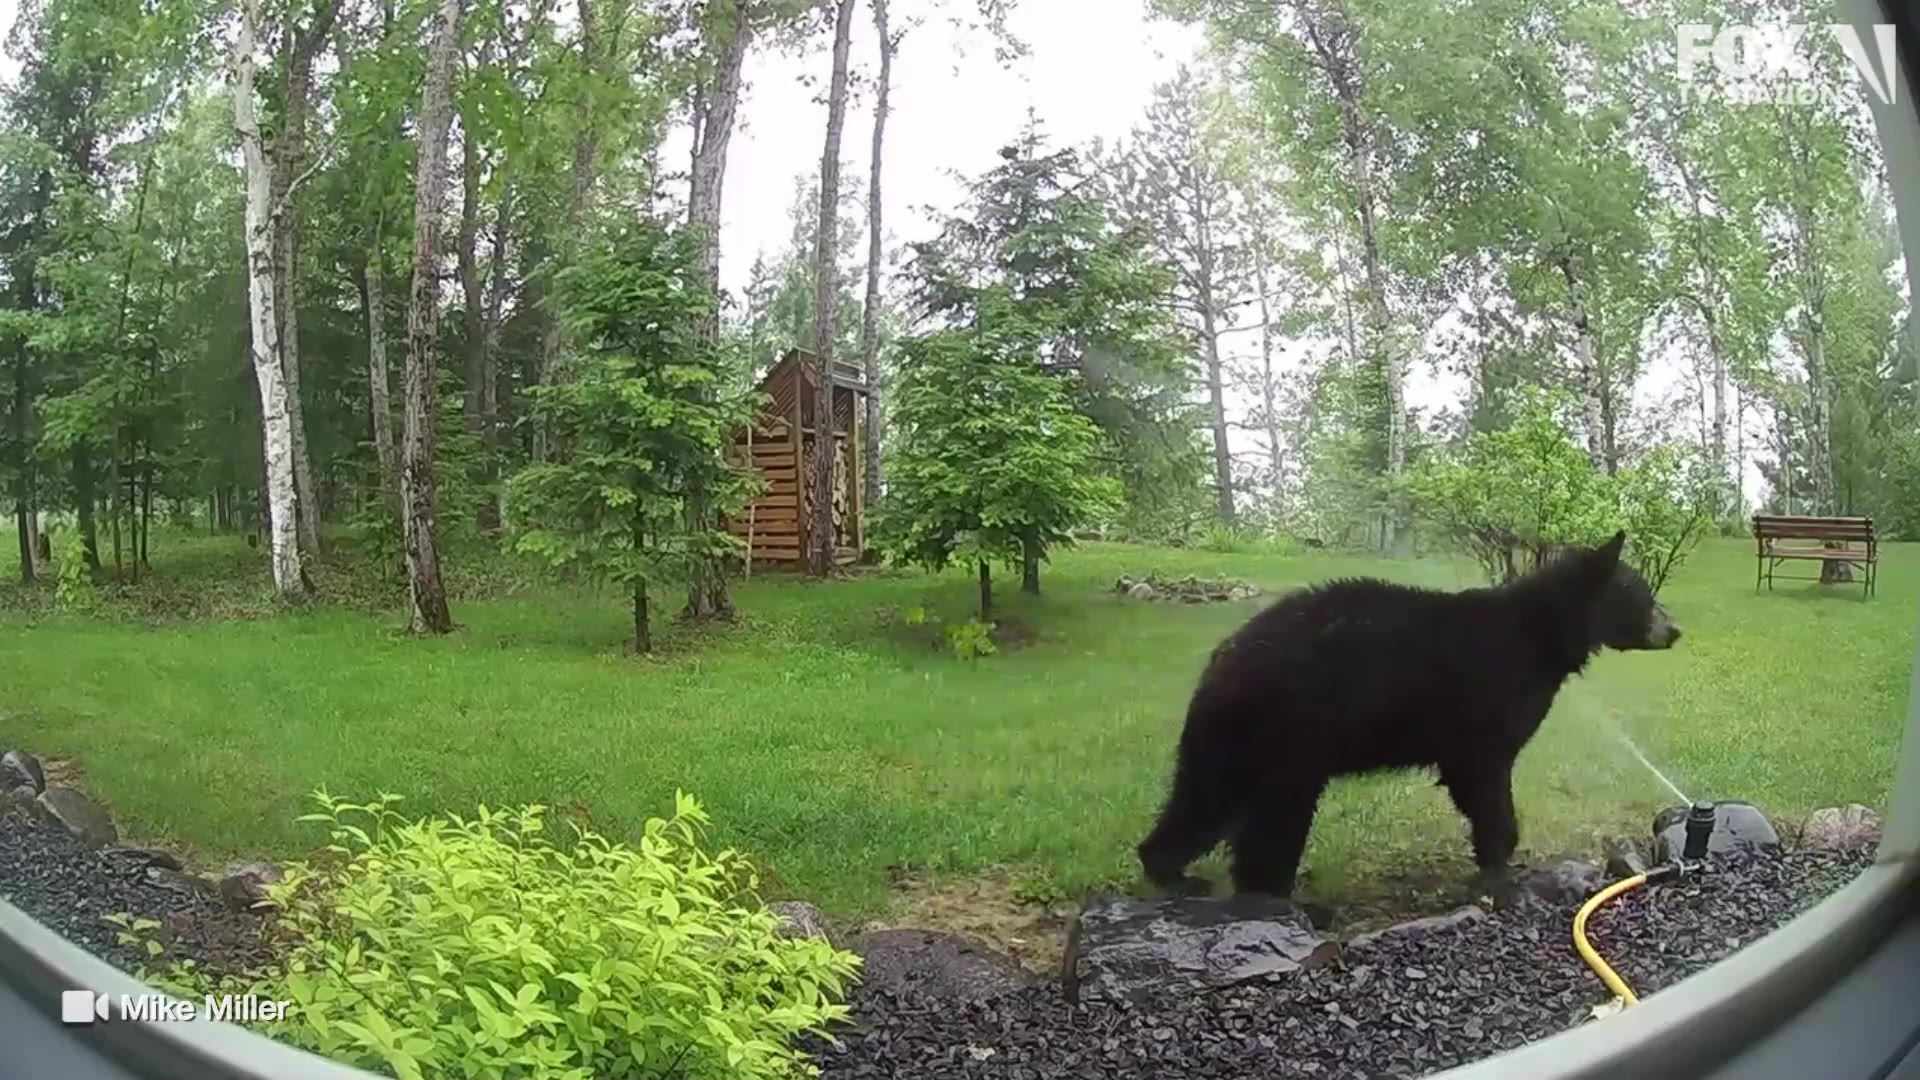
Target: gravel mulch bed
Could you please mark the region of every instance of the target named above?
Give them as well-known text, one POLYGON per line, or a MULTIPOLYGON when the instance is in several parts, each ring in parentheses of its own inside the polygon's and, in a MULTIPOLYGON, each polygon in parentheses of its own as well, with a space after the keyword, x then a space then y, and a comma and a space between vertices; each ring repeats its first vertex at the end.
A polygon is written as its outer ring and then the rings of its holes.
MULTIPOLYGON (((1214 994, 1135 1006, 1070 1007, 1055 986, 1037 987, 984 1003, 935 1002, 855 989, 852 1022, 834 1041, 810 1047, 827 1080, 893 1077, 1023 1080, 1093 1077, 1166 1078, 1415 1077, 1496 1054, 1582 1023, 1611 996, 1578 958, 1570 941, 1573 906, 1526 902, 1464 927, 1350 949, 1332 966, 1266 984, 1246 984, 1214 994)), ((1596 946, 1643 998, 1700 970, 1788 920, 1849 880, 1871 862, 1871 852, 1847 855, 1806 852, 1716 869, 1697 882, 1663 884, 1616 900, 1594 918, 1590 931, 1596 946)))
POLYGON ((90 850, 64 831, 23 812, 0 811, 0 896, 51 929, 124 971, 133 972, 150 961, 142 950, 118 944, 119 928, 105 921, 108 915, 125 914, 162 923, 161 939, 171 942, 169 959, 191 957, 214 971, 238 971, 267 958, 261 939, 261 920, 252 914, 231 910, 215 895, 190 888, 182 878, 161 874, 167 885, 151 879, 141 858, 90 850))

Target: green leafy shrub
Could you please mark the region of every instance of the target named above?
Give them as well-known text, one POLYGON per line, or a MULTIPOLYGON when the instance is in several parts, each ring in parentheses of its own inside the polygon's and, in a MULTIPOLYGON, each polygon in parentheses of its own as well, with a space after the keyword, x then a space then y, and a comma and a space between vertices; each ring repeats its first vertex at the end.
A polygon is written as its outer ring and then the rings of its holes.
POLYGON ((1672 447, 1658 447, 1614 477, 1620 508, 1620 527, 1625 529, 1630 540, 1624 557, 1645 578, 1656 593, 1712 525, 1712 511, 1715 501, 1713 478, 1700 459, 1672 447))
POLYGON ((994 625, 975 619, 971 619, 964 622, 949 624, 945 629, 945 637, 949 648, 959 659, 968 660, 995 654, 998 650, 992 638, 994 625))
POLYGON ((1559 545, 1596 545, 1621 528, 1628 532, 1626 558, 1657 590, 1690 552, 1711 521, 1712 487, 1698 461, 1672 448, 1657 448, 1613 477, 1594 467, 1586 451, 1570 438, 1560 415, 1570 407, 1566 397, 1524 387, 1510 405, 1511 422, 1504 429, 1476 433, 1450 453, 1428 455, 1409 476, 1408 487, 1422 516, 1437 525, 1450 542, 1472 555, 1495 583, 1532 570, 1559 545))
POLYGON ((98 594, 85 559, 82 539, 77 531, 68 531, 66 538, 57 553, 57 573, 55 585, 56 606, 63 611, 83 613, 93 610, 96 606, 98 594))
POLYGON ((291 944, 272 969, 246 978, 210 978, 186 964, 153 981, 188 995, 241 992, 293 1003, 285 1019, 261 1024, 266 1034, 342 1061, 405 1078, 542 1078, 672 1077, 747 1080, 813 1075, 792 1039, 846 1016, 837 999, 859 959, 820 940, 783 938, 777 917, 751 898, 755 872, 736 852, 703 853, 697 831, 708 820, 693 797, 678 793, 673 818, 648 820, 637 847, 627 847, 576 826, 577 842, 564 848, 551 842, 541 806, 408 821, 391 809, 392 795, 358 806, 318 792, 322 811, 300 819, 327 824, 333 838, 324 858, 296 865, 268 891, 276 928, 291 944))
POLYGON ((1291 537, 1244 526, 1227 526, 1214 523, 1203 532, 1197 545, 1201 550, 1223 554, 1254 554, 1276 556, 1289 556, 1297 553, 1297 544, 1291 537))

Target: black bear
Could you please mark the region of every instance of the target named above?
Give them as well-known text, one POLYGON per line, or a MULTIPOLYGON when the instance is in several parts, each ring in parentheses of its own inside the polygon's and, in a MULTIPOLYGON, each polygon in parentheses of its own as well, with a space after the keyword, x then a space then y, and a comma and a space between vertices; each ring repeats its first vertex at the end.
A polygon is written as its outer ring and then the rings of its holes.
POLYGON ((1337 581, 1293 592, 1257 615, 1215 649, 1191 699, 1179 747, 1171 792, 1154 828, 1136 849, 1148 881, 1163 888, 1204 886, 1184 871, 1223 838, 1230 844, 1235 891, 1289 896, 1318 799, 1332 777, 1388 769, 1431 767, 1470 826, 1475 859, 1484 874, 1503 871, 1519 840, 1510 787, 1512 763, 1544 719, 1560 686, 1601 649, 1669 649, 1681 635, 1643 578, 1620 559, 1625 533, 1596 548, 1571 548, 1535 571, 1502 585, 1449 593, 1368 579, 1337 581))

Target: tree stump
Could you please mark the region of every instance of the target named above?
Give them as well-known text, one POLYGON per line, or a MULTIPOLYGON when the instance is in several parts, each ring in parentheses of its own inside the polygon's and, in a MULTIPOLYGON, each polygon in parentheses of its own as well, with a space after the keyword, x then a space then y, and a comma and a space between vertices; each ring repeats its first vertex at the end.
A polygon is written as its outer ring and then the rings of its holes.
MULTIPOLYGON (((1822 563, 1820 578, 1820 584, 1850 583, 1855 580, 1851 563, 1829 560, 1822 563)), ((1826 550, 1844 550, 1846 546, 1843 542, 1829 541, 1822 544, 1826 550)))

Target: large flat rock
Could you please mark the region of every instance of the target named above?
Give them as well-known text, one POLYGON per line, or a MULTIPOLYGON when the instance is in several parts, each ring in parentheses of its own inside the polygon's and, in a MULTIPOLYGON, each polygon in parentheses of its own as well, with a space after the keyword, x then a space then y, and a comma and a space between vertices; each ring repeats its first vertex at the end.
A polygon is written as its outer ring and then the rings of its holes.
POLYGON ((1089 902, 1071 926, 1063 960, 1062 984, 1069 1001, 1083 1002, 1138 1000, 1219 988, 1255 979, 1286 975, 1325 963, 1337 954, 1337 946, 1317 933, 1306 914, 1290 901, 1266 897, 1141 899, 1128 897, 1100 897, 1089 902))
POLYGON ((1875 847, 1881 838, 1882 824, 1879 815, 1872 809, 1860 804, 1849 804, 1845 806, 1820 809, 1809 816, 1800 833, 1799 846, 1804 849, 1849 852, 1875 847))
POLYGON ((87 846, 96 848, 115 843, 118 838, 117 830, 109 814, 78 791, 62 787, 50 787, 40 793, 36 801, 36 808, 43 817, 59 825, 87 846))

